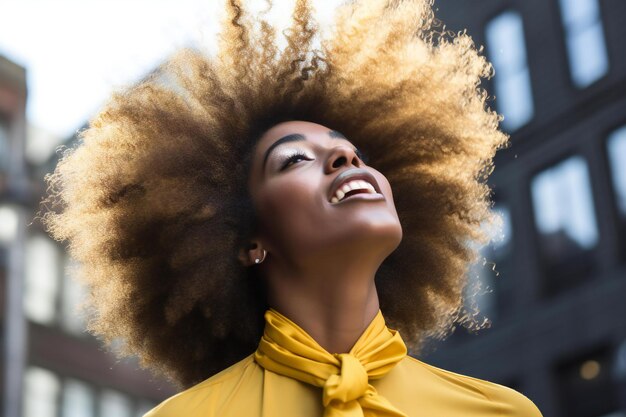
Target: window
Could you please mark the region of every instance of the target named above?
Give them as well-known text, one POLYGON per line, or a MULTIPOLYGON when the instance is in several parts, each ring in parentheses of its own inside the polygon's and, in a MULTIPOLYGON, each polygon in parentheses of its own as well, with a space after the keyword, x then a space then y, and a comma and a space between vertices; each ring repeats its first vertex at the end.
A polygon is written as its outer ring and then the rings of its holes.
POLYGON ((615 203, 618 214, 617 228, 620 239, 620 251, 622 260, 626 260, 626 124, 609 135, 607 142, 607 151, 611 173, 615 199, 615 203))
POLYGON ((617 202, 617 207, 621 215, 626 218, 626 126, 624 126, 612 133, 607 140, 607 144, 608 154, 612 176, 617 202))
POLYGON ((111 389, 98 390, 83 381, 72 378, 66 378, 62 381, 60 377, 47 369, 31 366, 26 371, 24 377, 23 404, 23 417, 141 417, 157 405, 153 402, 142 399, 134 399, 121 392, 111 389))
POLYGON ((513 305, 514 292, 514 281, 512 262, 512 227, 510 211, 508 207, 503 204, 496 204, 493 209, 502 218, 502 228, 499 234, 485 250, 485 257, 487 262, 486 267, 493 281, 492 285, 494 289, 494 315, 500 317, 505 316, 511 313, 513 305))
POLYGON ((518 12, 508 11, 492 19, 486 26, 486 34, 487 52, 495 70, 495 75, 493 79, 496 98, 496 105, 499 112, 503 114, 502 127, 509 131, 513 131, 525 124, 532 118, 534 112, 530 78, 527 61, 522 18, 518 12))
POLYGON ((616 380, 623 385, 626 384, 626 339, 624 339, 619 345, 616 350, 613 369, 613 374, 616 380))
POLYGON ((150 411, 155 407, 157 406, 157 404, 149 401, 141 401, 139 404, 137 411, 135 415, 137 417, 143 417, 146 413, 150 411))
POLYGON ((59 266, 60 256, 58 246, 49 238, 41 234, 37 234, 27 238, 25 246, 25 284, 24 307, 26 316, 31 320, 43 324, 51 324, 56 318, 56 306, 59 288, 59 266))
POLYGON ((535 175, 531 182, 532 201, 536 226, 539 236, 540 257, 547 276, 545 292, 551 294, 574 284, 584 278, 589 272, 592 266, 590 252, 595 246, 598 240, 598 234, 587 165, 581 156, 573 156, 535 175))
MULTIPOLYGON (((495 307, 495 302, 496 294, 494 294, 494 287, 495 273, 491 270, 492 263, 487 263, 483 262, 472 266, 468 272, 468 284, 465 289, 464 300, 465 308, 473 314, 477 309, 478 317, 492 320, 496 314, 495 307)), ((489 258, 485 258, 490 262, 489 258)))
POLYGON ((63 388, 62 417, 93 417, 95 410, 95 404, 93 391, 88 385, 80 381, 72 379, 68 379, 65 383, 63 388))
POLYGON ((15 207, 7 205, 0 205, 0 246, 10 246, 17 234, 19 225, 19 216, 18 212, 15 207))
POLYGON ((589 85, 607 73, 609 65, 600 14, 598 0, 559 0, 572 80, 577 87, 583 88, 589 85))
POLYGON ((104 390, 100 398, 100 411, 99 415, 105 417, 111 416, 120 417, 134 417, 132 411, 132 405, 129 399, 125 395, 113 390, 104 390))
POLYGON ((75 279, 73 270, 77 265, 65 254, 63 255, 64 265, 62 294, 61 315, 61 322, 64 329, 71 333, 78 335, 85 335, 86 322, 83 314, 78 307, 83 301, 86 295, 86 291, 84 285, 75 279))
POLYGON ((619 409, 617 387, 613 379, 611 369, 611 353, 609 349, 603 348, 580 356, 556 366, 557 387, 561 411, 561 415, 572 417, 605 416, 621 415, 619 413, 615 414, 619 409))
POLYGON ((476 272, 470 272, 470 284, 468 290, 476 293, 475 286, 480 284, 479 291, 475 294, 476 306, 481 314, 491 320, 509 313, 512 303, 512 269, 510 264, 511 244, 511 222, 508 207, 502 204, 496 204, 493 210, 502 220, 502 225, 493 225, 493 229, 486 232, 492 237, 492 242, 481 250, 482 263, 475 265, 476 272), (474 282, 477 278, 478 283, 474 282))
MULTIPOLYGON (((512 302, 512 280, 510 260, 511 250, 511 222, 508 208, 502 204, 496 204, 493 210, 501 219, 503 223, 490 225, 486 223, 482 225, 483 229, 492 239, 490 244, 480 249, 479 261, 472 265, 467 274, 468 282, 464 292, 464 309, 470 314, 476 317, 478 322, 493 321, 500 317, 509 313, 512 302)), ((473 329, 469 329, 465 326, 461 326, 447 339, 449 343, 461 343, 488 331, 487 327, 477 332, 473 329)))
POLYGON ((0 115, 0 174, 4 171, 6 171, 8 167, 7 168, 9 157, 9 127, 7 122, 0 115))
POLYGON ((58 399, 60 391, 60 382, 56 376, 51 372, 42 368, 34 367, 29 367, 24 374, 23 409, 23 413, 24 417, 57 417, 58 399))

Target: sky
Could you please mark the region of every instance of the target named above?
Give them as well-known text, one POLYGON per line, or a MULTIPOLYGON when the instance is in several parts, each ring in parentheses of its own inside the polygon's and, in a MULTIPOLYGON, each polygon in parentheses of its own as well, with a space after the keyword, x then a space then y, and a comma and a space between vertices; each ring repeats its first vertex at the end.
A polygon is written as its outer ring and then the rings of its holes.
MULTIPOLYGON (((190 45, 211 49, 215 43, 224 0, 0 0, 0 54, 26 68, 28 88, 27 117, 29 124, 62 140, 68 138, 84 125, 97 112, 113 89, 134 83, 152 70, 176 49, 190 45)), ((287 25, 293 1, 275 0, 273 12, 267 16, 280 27, 287 25)), ((323 23, 325 12, 332 11, 335 0, 324 0, 325 11, 317 13, 323 23)), ((252 11, 264 9, 265 1, 252 0, 252 11)), ((41 140, 50 140, 47 134, 41 140)))
POLYGON ((217 27, 215 6, 220 2, 209 0, 125 0, 0 0, 0 54, 27 68, 28 90, 27 118, 30 123, 61 137, 68 137, 78 129, 96 112, 113 88, 134 82, 150 71, 176 49, 203 38, 203 28, 217 27))

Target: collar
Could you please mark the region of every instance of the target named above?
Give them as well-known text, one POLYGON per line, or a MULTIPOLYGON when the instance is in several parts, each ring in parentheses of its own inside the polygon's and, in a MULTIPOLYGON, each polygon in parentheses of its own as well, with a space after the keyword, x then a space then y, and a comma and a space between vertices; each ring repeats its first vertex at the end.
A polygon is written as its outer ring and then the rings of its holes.
POLYGON ((325 408, 324 417, 363 417, 364 413, 390 417, 407 417, 376 392, 375 388, 369 384, 369 380, 381 378, 406 356, 407 349, 398 331, 387 328, 382 314, 380 310, 348 353, 332 354, 328 352, 300 327, 288 318, 271 307, 265 314, 266 323, 264 334, 254 355, 255 362, 267 370, 319 387, 323 389, 322 401, 325 408))

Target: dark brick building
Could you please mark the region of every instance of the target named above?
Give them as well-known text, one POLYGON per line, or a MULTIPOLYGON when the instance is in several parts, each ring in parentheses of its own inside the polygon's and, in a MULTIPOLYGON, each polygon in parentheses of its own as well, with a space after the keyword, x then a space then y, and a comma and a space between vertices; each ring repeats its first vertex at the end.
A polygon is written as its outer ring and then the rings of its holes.
POLYGON ((438 16, 452 32, 466 29, 478 45, 483 45, 497 75, 486 85, 496 100, 490 104, 506 117, 501 125, 510 132, 512 146, 499 152, 491 182, 495 191, 496 206, 505 220, 504 238, 484 250, 487 265, 473 272, 490 291, 480 296, 479 304, 491 321, 491 327, 473 334, 459 328, 448 340, 428 350, 423 360, 443 368, 512 386, 532 399, 547 417, 626 417, 626 56, 623 43, 626 38, 626 2, 619 0, 437 0, 438 16))

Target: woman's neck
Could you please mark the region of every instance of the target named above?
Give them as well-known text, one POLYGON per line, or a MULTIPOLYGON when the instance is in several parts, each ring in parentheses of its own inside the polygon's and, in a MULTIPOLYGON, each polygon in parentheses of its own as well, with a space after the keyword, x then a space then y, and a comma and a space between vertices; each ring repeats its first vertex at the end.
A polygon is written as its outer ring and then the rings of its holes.
POLYGON ((295 279, 274 275, 270 284, 269 305, 297 324, 305 331, 322 347, 330 353, 348 353, 379 311, 379 302, 374 280, 374 272, 367 274, 362 267, 348 273, 344 269, 339 276, 330 274, 337 271, 326 271, 320 276, 321 271, 306 277, 301 274, 295 279))

